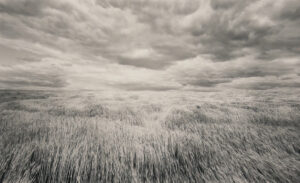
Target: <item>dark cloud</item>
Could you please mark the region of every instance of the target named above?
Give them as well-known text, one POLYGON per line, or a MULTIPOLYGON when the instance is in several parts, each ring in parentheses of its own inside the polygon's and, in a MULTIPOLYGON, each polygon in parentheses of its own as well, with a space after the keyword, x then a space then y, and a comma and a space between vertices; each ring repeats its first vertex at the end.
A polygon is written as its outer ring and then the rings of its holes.
POLYGON ((232 81, 229 79, 208 79, 210 78, 204 79, 196 79, 195 77, 195 80, 185 82, 185 83, 196 86, 207 87, 213 87, 217 85, 223 83, 227 83, 232 81))
POLYGON ((241 89, 261 90, 265 90, 277 88, 300 88, 300 82, 286 82, 288 83, 282 82, 278 82, 274 81, 276 82, 256 82, 244 84, 239 84, 234 86, 234 88, 241 89))
POLYGON ((216 60, 223 61, 229 60, 245 55, 238 52, 243 48, 250 48, 255 50, 259 58, 270 59, 278 58, 282 54, 273 55, 273 50, 281 49, 284 55, 299 56, 299 40, 300 36, 295 34, 295 31, 300 28, 299 20, 297 20, 299 5, 295 5, 295 1, 285 1, 276 5, 272 4, 272 1, 241 1, 227 0, 225 1, 211 1, 213 12, 210 17, 199 26, 196 21, 188 30, 192 36, 194 36, 198 43, 201 43, 205 46, 199 51, 202 53, 211 54, 216 60), (297 51, 293 49, 297 46, 297 51), (293 4, 296 6, 292 8, 293 4))
POLYGON ((287 3, 283 3, 283 7, 280 10, 279 15, 278 13, 277 18, 287 20, 295 21, 299 21, 300 15, 300 5, 298 1, 296 0, 292 0, 287 3))
POLYGON ((37 16, 41 13, 47 2, 46 0, 38 0, 40 1, 32 0, 2 0, 4 1, 0 1, 0 12, 4 12, 10 14, 22 15, 27 16, 37 16))
POLYGON ((165 65, 169 65, 170 63, 166 61, 165 62, 161 62, 157 60, 154 58, 135 58, 119 57, 118 59, 118 63, 124 65, 129 65, 137 67, 152 69, 165 69, 163 68, 167 66, 165 65))
POLYGON ((153 91, 164 91, 175 90, 179 89, 179 87, 169 86, 165 86, 149 84, 133 83, 129 83, 125 84, 120 84, 113 86, 122 89, 134 91, 148 91, 146 90, 153 91))
POLYGON ((197 0, 190 0, 182 1, 172 0, 168 1, 146 0, 132 0, 128 1, 112 0, 100 1, 102 0, 97 0, 97 4, 105 8, 112 7, 123 9, 129 9, 135 13, 138 14, 143 14, 144 17, 148 16, 151 17, 156 17, 158 16, 158 12, 166 12, 174 14, 185 15, 192 14, 190 13, 196 12, 199 7, 200 2, 197 0))

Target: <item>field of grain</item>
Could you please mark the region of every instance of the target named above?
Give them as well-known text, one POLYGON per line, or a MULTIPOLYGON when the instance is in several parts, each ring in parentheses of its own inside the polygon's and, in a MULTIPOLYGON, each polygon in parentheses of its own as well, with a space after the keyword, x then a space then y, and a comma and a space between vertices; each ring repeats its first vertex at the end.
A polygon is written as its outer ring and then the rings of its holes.
POLYGON ((264 91, 182 92, 163 91, 159 92, 144 92, 66 91, 31 91, 1 90, 0 95, 0 182, 16 183, 21 182, 120 182, 254 182, 300 182, 300 91, 264 91))

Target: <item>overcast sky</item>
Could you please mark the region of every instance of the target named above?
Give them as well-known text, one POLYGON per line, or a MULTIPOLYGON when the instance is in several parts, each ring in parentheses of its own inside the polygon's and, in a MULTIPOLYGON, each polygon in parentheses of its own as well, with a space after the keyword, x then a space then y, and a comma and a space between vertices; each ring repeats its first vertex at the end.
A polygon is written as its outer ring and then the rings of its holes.
POLYGON ((166 0, 0 0, 0 88, 18 88, 33 89, 40 88, 63 89, 106 89, 147 90, 211 90, 229 88, 261 90, 276 88, 289 88, 294 89, 300 87, 300 5, 299 0, 166 0))

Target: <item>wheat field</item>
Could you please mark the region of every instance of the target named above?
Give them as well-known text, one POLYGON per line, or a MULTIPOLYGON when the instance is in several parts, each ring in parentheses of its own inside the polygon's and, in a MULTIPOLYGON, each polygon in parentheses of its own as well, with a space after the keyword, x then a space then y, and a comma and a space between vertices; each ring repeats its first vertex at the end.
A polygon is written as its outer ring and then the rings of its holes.
POLYGON ((144 92, 64 91, 0 90, 0 182, 10 183, 25 182, 127 182, 281 182, 300 182, 300 93, 288 91, 257 91, 187 92, 170 91, 154 92, 144 92))

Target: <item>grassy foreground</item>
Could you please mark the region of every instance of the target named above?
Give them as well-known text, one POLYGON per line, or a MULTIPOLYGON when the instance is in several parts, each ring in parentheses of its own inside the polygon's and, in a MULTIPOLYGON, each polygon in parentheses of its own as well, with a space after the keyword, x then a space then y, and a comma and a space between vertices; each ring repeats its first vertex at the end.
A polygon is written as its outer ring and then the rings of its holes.
POLYGON ((126 92, 122 93, 88 92, 13 91, 4 89, 0 93, 0 182, 107 182, 288 182, 300 182, 300 92, 280 92, 276 91, 260 92, 181 92, 126 92))

